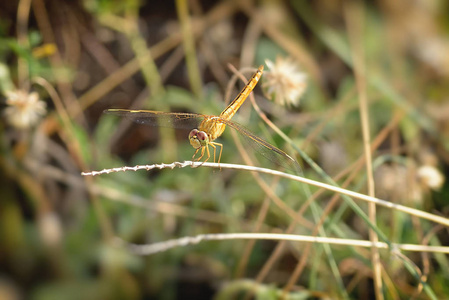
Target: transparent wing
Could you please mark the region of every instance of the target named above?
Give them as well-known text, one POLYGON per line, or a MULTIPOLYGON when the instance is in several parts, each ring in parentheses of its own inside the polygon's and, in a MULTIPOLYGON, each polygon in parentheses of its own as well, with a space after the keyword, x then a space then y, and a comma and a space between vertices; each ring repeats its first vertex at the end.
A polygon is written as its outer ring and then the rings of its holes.
POLYGON ((201 121, 208 117, 200 114, 190 113, 179 113, 165 112, 145 110, 137 110, 115 109, 106 109, 104 113, 118 116, 123 117, 132 121, 139 124, 176 128, 192 129, 197 128, 201 121))
MULTIPOLYGON (((104 113, 123 117, 139 124, 164 127, 189 129, 198 128, 199 124, 205 119, 210 119, 211 116, 192 113, 177 113, 143 110, 108 109, 104 111, 104 113)), ((243 138, 244 142, 252 147, 255 151, 259 153, 267 159, 280 166, 292 171, 299 173, 301 169, 298 163, 290 156, 283 151, 260 138, 255 135, 238 123, 227 120, 219 117, 213 116, 214 122, 223 123, 237 131, 243 138)))
POLYGON ((252 147, 255 151, 259 153, 267 159, 271 161, 277 165, 283 167, 287 169, 295 172, 299 174, 301 170, 301 168, 297 162, 293 158, 283 151, 267 142, 259 137, 255 135, 241 125, 235 122, 223 119, 219 119, 219 121, 224 123, 238 132, 243 138, 244 142, 252 147))

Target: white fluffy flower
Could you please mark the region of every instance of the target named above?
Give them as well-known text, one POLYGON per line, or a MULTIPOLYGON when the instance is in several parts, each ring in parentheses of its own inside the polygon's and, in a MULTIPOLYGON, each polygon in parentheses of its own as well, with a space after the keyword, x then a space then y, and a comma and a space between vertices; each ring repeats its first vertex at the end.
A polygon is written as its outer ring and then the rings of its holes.
POLYGON ((13 91, 6 92, 7 99, 5 103, 9 106, 5 108, 4 113, 5 117, 9 124, 17 128, 21 129, 25 129, 35 125, 41 116, 45 115, 46 111, 46 103, 40 100, 37 92, 28 93, 21 90, 17 90, 13 91))
POLYGON ((289 58, 277 57, 275 63, 269 60, 264 61, 269 69, 270 70, 264 74, 265 82, 263 85, 268 96, 273 99, 277 104, 285 106, 298 105, 301 97, 304 93, 307 86, 306 78, 307 79, 306 74, 300 71, 300 68, 296 62, 289 58))
POLYGON ((422 183, 427 187, 434 190, 439 190, 442 186, 444 182, 445 179, 443 175, 438 169, 433 166, 429 165, 422 165, 418 170, 418 176, 422 183))
POLYGON ((43 240, 46 244, 50 246, 54 246, 58 245, 61 241, 62 237, 62 228, 61 221, 56 214, 52 212, 49 212, 42 215, 39 220, 38 225, 41 236, 43 240))

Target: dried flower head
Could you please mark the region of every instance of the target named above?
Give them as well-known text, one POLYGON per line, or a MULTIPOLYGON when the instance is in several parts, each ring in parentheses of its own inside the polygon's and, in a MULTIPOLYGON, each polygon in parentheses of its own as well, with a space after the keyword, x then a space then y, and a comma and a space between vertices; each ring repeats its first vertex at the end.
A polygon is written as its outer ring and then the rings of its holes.
POLYGON ((17 90, 15 91, 10 91, 6 92, 7 99, 5 103, 9 106, 4 109, 4 114, 8 123, 13 126, 20 129, 25 129, 35 125, 41 116, 45 115, 46 111, 46 103, 40 100, 37 92, 28 93, 22 90, 17 90))
POLYGON ((277 57, 275 63, 269 60, 264 61, 269 69, 270 70, 264 74, 265 82, 262 86, 266 89, 266 94, 278 104, 285 106, 298 105, 300 98, 303 94, 307 86, 307 82, 306 81, 307 77, 305 73, 301 72, 298 64, 290 58, 277 57))
POLYGON ((442 173, 435 167, 431 165, 422 165, 418 170, 418 176, 421 182, 424 186, 433 190, 439 190, 442 186, 444 182, 445 179, 442 173))
POLYGON ((60 218, 53 212, 49 212, 42 215, 39 219, 38 225, 39 229, 42 239, 46 244, 50 246, 54 246, 58 245, 61 241, 62 237, 62 226, 60 218))
POLYGON ((421 203, 423 199, 421 186, 417 182, 415 166, 409 165, 392 164, 392 165, 383 164, 377 168, 374 174, 376 192, 376 196, 389 201, 393 201, 409 205, 417 205, 421 203))

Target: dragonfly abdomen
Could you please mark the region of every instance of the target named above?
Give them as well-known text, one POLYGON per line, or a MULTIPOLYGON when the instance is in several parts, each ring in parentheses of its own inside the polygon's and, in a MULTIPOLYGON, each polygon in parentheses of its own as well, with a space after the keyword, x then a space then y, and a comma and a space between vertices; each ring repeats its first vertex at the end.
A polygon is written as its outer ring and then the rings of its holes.
POLYGON ((237 96, 220 115, 221 118, 228 120, 230 120, 234 115, 255 87, 257 84, 262 75, 264 67, 261 65, 251 78, 247 84, 237 96))

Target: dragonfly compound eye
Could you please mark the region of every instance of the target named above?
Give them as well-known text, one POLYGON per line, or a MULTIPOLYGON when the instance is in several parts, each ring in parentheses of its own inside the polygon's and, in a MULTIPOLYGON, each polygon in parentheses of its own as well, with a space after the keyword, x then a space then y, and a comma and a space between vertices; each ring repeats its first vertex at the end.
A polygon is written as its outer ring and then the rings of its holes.
POLYGON ((189 139, 193 138, 193 137, 197 136, 198 131, 199 133, 198 129, 194 129, 190 131, 189 135, 189 139))
POLYGON ((208 140, 208 138, 207 134, 203 131, 198 131, 197 133, 197 137, 200 142, 202 142, 208 140))
POLYGON ((200 131, 196 129, 193 129, 189 134, 189 140, 191 145, 196 149, 203 147, 207 145, 209 140, 208 136, 204 131, 200 131))

